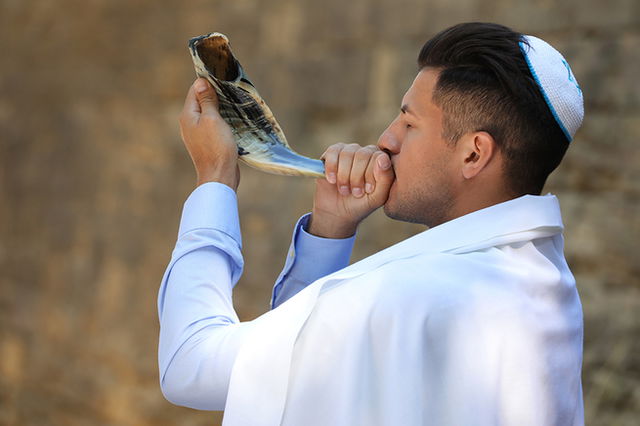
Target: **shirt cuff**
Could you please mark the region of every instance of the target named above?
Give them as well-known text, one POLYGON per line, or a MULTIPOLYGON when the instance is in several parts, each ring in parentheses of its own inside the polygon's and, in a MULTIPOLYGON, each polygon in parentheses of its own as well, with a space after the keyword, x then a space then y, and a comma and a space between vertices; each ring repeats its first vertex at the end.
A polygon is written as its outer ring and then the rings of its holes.
POLYGON ((178 236, 179 238, 188 232, 199 229, 215 229, 225 233, 231 237, 241 246, 241 236, 236 193, 229 186, 216 182, 208 182, 197 187, 189 196, 184 205, 178 236))
POLYGON ((341 239, 330 239, 318 237, 310 234, 303 229, 308 225, 310 213, 299 219, 295 226, 290 247, 284 267, 274 286, 272 294, 271 307, 275 308, 285 302, 314 281, 348 266, 351 252, 355 239, 355 235, 349 238, 341 239))
POLYGON ((320 278, 343 268, 349 265, 349 261, 355 240, 355 235, 351 237, 342 239, 336 239, 324 238, 313 235, 304 230, 308 223, 311 214, 307 214, 299 221, 294 239, 295 255, 295 260, 289 274, 290 276, 303 282, 310 283, 320 278))

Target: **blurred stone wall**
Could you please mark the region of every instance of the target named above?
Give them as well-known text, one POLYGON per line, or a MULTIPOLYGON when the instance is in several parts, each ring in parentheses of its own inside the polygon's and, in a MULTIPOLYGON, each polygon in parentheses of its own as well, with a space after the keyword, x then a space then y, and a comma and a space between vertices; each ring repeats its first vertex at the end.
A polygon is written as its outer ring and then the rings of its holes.
MULTIPOLYGON (((545 38, 566 55, 585 93, 587 119, 563 162, 548 184, 548 190, 559 195, 565 217, 567 256, 577 278, 585 312, 584 390, 588 425, 632 425, 640 415, 640 294, 640 203, 640 83, 640 3, 636 0, 503 1, 385 0, 164 1, 136 0, 0 0, 0 401, 0 425, 190 425, 219 424, 221 415, 174 407, 163 399, 158 386, 156 358, 157 332, 156 292, 175 240, 182 203, 194 186, 195 176, 179 137, 177 118, 185 93, 194 76, 186 46, 188 38, 215 30, 227 33, 240 60, 274 111, 296 150, 317 157, 330 143, 345 142, 373 143, 398 110, 399 100, 415 75, 417 51, 426 39, 453 23, 474 20, 496 21, 545 38)), ((281 268, 294 221, 311 207, 312 180, 269 176, 243 167, 239 194, 247 268, 234 296, 241 319, 251 319, 267 310, 271 285, 281 268)), ((362 226, 354 261, 423 229, 417 226, 390 221, 377 212, 362 226)))

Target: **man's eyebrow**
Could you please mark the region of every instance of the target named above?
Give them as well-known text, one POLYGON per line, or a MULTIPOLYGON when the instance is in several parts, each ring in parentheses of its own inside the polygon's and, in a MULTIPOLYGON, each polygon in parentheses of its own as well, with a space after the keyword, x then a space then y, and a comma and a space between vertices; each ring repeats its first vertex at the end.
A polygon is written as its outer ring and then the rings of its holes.
POLYGON ((414 115, 412 111, 410 109, 408 105, 409 104, 403 104, 400 109, 402 113, 414 115))

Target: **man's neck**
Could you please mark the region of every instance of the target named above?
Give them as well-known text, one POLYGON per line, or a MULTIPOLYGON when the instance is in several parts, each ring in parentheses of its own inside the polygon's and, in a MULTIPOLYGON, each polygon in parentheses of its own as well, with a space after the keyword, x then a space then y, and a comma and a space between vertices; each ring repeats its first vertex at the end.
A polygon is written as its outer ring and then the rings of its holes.
POLYGON ((481 193, 480 192, 465 194, 465 196, 459 197, 454 204, 447 221, 455 219, 473 212, 517 198, 519 196, 501 191, 493 194, 481 193))

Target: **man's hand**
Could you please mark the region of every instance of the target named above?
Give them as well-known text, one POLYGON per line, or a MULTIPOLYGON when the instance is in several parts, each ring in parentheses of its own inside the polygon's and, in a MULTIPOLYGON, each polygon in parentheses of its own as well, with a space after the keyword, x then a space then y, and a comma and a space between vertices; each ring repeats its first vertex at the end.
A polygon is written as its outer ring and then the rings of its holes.
POLYGON ((218 99, 215 91, 205 78, 198 78, 188 92, 180 118, 180 126, 182 138, 194 164, 197 176, 197 184, 200 185, 206 182, 219 182, 227 185, 235 191, 238 187, 240 175, 237 163, 237 146, 229 125, 223 120, 218 111, 218 99))
POLYGON ((354 235, 358 224, 372 212, 383 205, 387 200, 390 188, 395 178, 394 172, 388 155, 374 146, 361 147, 355 144, 336 144, 328 148, 322 156, 325 162, 325 169, 326 179, 317 179, 316 184, 316 189, 312 214, 308 229, 311 234, 327 238, 346 238, 354 235))

